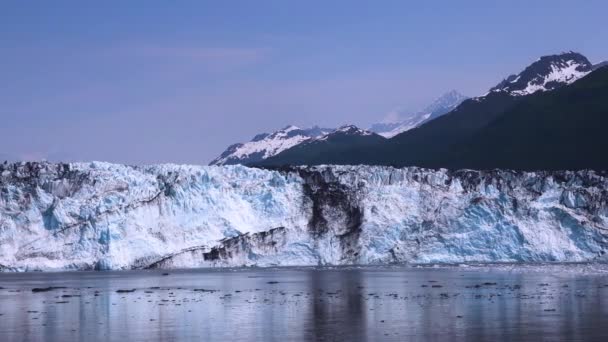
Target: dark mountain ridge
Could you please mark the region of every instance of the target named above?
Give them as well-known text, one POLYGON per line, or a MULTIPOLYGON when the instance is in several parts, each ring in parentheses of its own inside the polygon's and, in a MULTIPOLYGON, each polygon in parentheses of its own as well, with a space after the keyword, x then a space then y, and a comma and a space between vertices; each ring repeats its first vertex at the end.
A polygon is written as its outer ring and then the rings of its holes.
POLYGON ((355 145, 342 144, 334 146, 329 152, 317 147, 312 154, 305 145, 296 150, 287 150, 264 161, 261 166, 333 164, 365 164, 457 169, 462 168, 488 169, 503 168, 520 170, 593 169, 608 169, 608 160, 603 154, 608 144, 603 137, 608 117, 608 68, 594 68, 583 55, 570 52, 562 55, 542 57, 508 83, 494 88, 485 96, 466 100, 449 113, 390 139, 371 141, 365 144, 355 145), (517 83, 523 78, 528 83, 517 83))

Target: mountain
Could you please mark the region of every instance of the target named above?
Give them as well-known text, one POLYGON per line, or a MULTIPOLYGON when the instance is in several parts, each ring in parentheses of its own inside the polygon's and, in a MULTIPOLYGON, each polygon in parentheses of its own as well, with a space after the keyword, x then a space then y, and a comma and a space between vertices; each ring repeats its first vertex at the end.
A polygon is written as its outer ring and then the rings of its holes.
POLYGON ((605 261, 608 244, 606 226, 608 179, 605 173, 589 171, 568 172, 456 171, 378 166, 341 166, 295 167, 267 170, 238 165, 219 167, 168 164, 145 166, 131 166, 98 162, 62 164, 29 162, 0 166, 0 271, 145 269, 241 266, 353 265, 403 263, 525 262, 572 262, 605 261))
POLYGON ((593 70, 595 70, 603 67, 608 66, 608 61, 606 61, 598 63, 593 66, 593 70))
POLYGON ((303 160, 315 160, 316 164, 334 163, 341 163, 342 160, 346 161, 350 160, 351 156, 342 152, 346 150, 352 150, 357 151, 372 146, 383 143, 387 139, 373 132, 361 129, 353 125, 346 125, 340 127, 334 131, 323 136, 313 139, 304 142, 282 152, 257 163, 252 163, 252 165, 298 165, 303 160))
POLYGON ((518 96, 529 95, 539 91, 548 91, 556 89, 563 85, 570 84, 583 77, 593 70, 593 66, 585 56, 575 52, 569 52, 558 55, 543 56, 517 75, 511 75, 489 91, 494 92, 506 92, 511 95, 518 96))
POLYGON ((426 167, 433 168, 472 168, 489 169, 498 167, 525 170, 550 169, 608 169, 608 160, 603 153, 608 147, 603 131, 608 127, 608 68, 599 68, 592 72, 592 65, 583 55, 570 52, 564 54, 542 57, 517 75, 509 77, 483 96, 466 100, 449 113, 396 136, 383 142, 361 146, 345 146, 341 149, 332 149, 330 158, 321 149, 312 154, 301 150, 299 158, 292 153, 288 159, 279 154, 268 160, 264 165, 364 164, 426 167))
MULTIPOLYGON (((497 167, 525 170, 552 169, 608 169, 608 162, 601 151, 602 147, 608 147, 602 137, 608 115, 608 77, 608 69, 602 68, 576 81, 570 79, 551 84, 549 90, 538 89, 529 95, 521 95, 520 89, 500 87, 500 91, 491 91, 487 96, 466 101, 454 111, 425 125, 414 131, 400 135, 391 140, 391 145, 373 154, 383 156, 380 162, 401 165, 414 165, 427 167, 468 168, 492 169, 497 167)), ((559 60, 554 55, 540 60, 559 60)), ((530 90, 528 83, 519 85, 530 90)), ((535 79, 548 79, 541 74, 535 79)), ((569 53, 564 59, 571 58, 569 53)))
POLYGON ((378 123, 371 126, 369 130, 388 138, 390 138, 396 135, 416 127, 428 121, 432 120, 449 112, 463 102, 467 97, 454 90, 446 93, 422 110, 415 113, 411 113, 400 111, 391 114, 389 119, 384 122, 378 123))
POLYGON ((498 118, 452 149, 453 160, 445 160, 448 167, 464 167, 481 169, 496 168, 504 168, 534 170, 582 169, 608 170, 606 129, 608 125, 608 68, 601 68, 574 83, 551 92, 527 97, 524 101, 507 110, 498 118))
MULTIPOLYGON (((249 142, 230 145, 220 156, 211 161, 208 165, 226 165, 241 164, 245 165, 258 163, 302 143, 314 140, 332 132, 332 129, 320 128, 316 126, 308 129, 302 129, 292 125, 270 134, 266 133, 258 134, 249 142)), ((466 97, 453 90, 443 95, 423 110, 413 114, 406 114, 401 116, 398 122, 390 123, 379 123, 372 126, 369 131, 362 130, 354 126, 346 126, 354 129, 348 134, 356 134, 357 130, 364 133, 359 135, 371 135, 372 132, 388 138, 415 127, 425 122, 445 114, 462 102, 466 97)), ((336 137, 344 134, 338 128, 336 137)))
MULTIPOLYGON (((602 66, 607 62, 592 65, 586 57, 578 53, 568 52, 557 55, 543 56, 523 70, 520 74, 511 75, 490 90, 490 92, 504 92, 514 96, 520 96, 529 95, 538 91, 548 91, 556 89, 564 85, 570 84, 583 77, 593 70, 602 66)), ((448 113, 468 98, 453 90, 442 96, 422 111, 412 114, 399 113, 399 119, 395 122, 374 124, 370 130, 389 138, 414 128, 448 113)))
POLYGON ((505 93, 490 93, 482 98, 470 99, 465 101, 455 109, 448 114, 431 121, 415 129, 397 135, 384 145, 372 152, 366 152, 374 158, 360 161, 365 164, 411 165, 436 168, 447 167, 445 160, 449 158, 449 151, 452 146, 467 138, 500 116, 507 109, 519 102, 524 97, 515 97, 505 93))
POLYGON ((455 90, 453 90, 446 93, 440 97, 426 108, 424 111, 430 114, 423 123, 432 120, 449 112, 455 108, 468 98, 455 90))
POLYGON ((244 164, 258 162, 281 152, 305 141, 319 137, 332 131, 333 130, 320 128, 316 126, 308 129, 303 129, 290 125, 282 129, 274 132, 270 134, 266 133, 258 134, 250 141, 246 143, 238 143, 230 146, 217 158, 211 161, 209 165, 221 165, 244 164))

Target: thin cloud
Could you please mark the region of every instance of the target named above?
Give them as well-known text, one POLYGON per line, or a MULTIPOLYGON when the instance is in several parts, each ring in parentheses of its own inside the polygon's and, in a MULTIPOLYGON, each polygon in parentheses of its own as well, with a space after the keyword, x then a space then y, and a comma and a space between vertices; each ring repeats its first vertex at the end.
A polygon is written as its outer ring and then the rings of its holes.
POLYGON ((271 49, 267 48, 253 47, 210 47, 188 46, 146 45, 131 45, 112 50, 114 53, 126 57, 143 58, 151 60, 166 61, 170 63, 186 63, 200 67, 208 70, 221 71, 231 70, 256 64, 267 60, 271 54, 271 49))

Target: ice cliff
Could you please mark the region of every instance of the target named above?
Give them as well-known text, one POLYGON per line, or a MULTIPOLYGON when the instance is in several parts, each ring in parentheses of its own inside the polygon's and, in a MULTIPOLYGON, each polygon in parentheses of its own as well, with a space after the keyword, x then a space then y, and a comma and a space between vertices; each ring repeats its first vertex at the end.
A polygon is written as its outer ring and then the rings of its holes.
POLYGON ((602 260, 608 248, 608 174, 589 171, 568 172, 457 171, 363 166, 334 166, 300 167, 270 170, 233 166, 199 166, 177 165, 133 166, 95 162, 64 164, 42 163, 0 164, 0 269, 9 270, 173 268, 180 267, 357 264, 509 261, 585 261, 602 260))

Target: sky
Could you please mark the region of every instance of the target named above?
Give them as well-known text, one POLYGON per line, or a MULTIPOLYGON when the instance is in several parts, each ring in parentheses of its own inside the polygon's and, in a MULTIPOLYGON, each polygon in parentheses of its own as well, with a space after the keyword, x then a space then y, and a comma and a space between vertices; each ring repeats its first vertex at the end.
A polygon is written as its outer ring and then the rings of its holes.
POLYGON ((272 131, 288 125, 333 127, 349 123, 367 127, 397 108, 416 111, 446 91, 455 89, 468 96, 478 96, 510 74, 518 72, 540 56, 572 50, 585 54, 593 63, 608 59, 608 26, 605 22, 608 1, 339 1, 154 1, 21 1, 5 0, 0 2, 0 159, 86 161, 97 160, 132 164, 173 163, 206 164, 232 143, 250 140, 257 133, 272 131))

